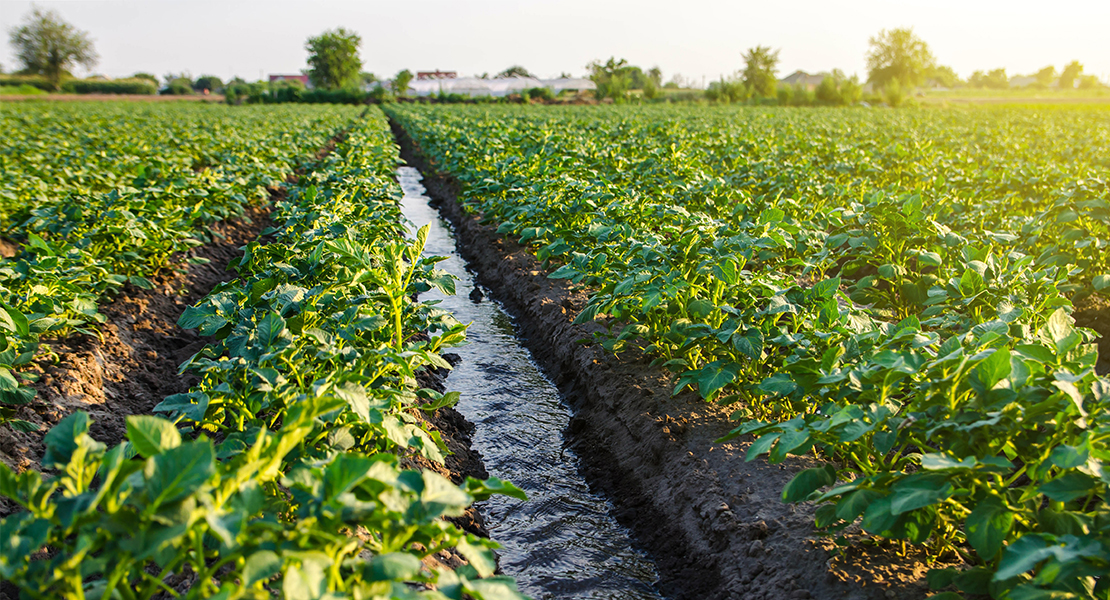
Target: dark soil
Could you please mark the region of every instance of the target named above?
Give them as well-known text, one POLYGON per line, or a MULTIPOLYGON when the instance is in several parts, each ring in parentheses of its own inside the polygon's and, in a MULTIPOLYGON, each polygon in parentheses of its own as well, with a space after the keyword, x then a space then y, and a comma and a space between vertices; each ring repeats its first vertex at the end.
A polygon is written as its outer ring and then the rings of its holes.
POLYGON ((1100 359, 1096 369, 1099 373, 1105 375, 1110 373, 1110 300, 1098 294, 1094 294, 1077 303, 1075 308, 1074 317, 1078 326, 1086 327, 1094 330, 1101 336, 1098 340, 1099 355, 1100 359))
POLYGON ((784 504, 779 497, 784 486, 798 470, 817 464, 814 459, 795 457, 780 465, 743 460, 751 438, 718 445, 713 441, 732 429, 727 410, 705 402, 689 391, 672 398, 673 375, 649 366, 649 359, 633 350, 614 357, 587 340, 604 328, 601 322, 579 327, 571 323, 588 299, 587 291, 548 277, 530 250, 504 238, 458 204, 458 183, 436 173, 395 123, 404 159, 424 172, 424 185, 444 216, 454 224, 461 251, 482 282, 517 317, 527 347, 564 394, 574 413, 566 441, 577 448, 586 479, 614 503, 618 520, 633 531, 658 564, 661 592, 678 599, 889 598, 917 599, 929 594, 923 578, 928 570, 914 547, 901 557, 901 546, 889 542, 860 544, 860 532, 851 533, 857 543, 841 555, 832 541, 814 531, 812 504, 784 504))

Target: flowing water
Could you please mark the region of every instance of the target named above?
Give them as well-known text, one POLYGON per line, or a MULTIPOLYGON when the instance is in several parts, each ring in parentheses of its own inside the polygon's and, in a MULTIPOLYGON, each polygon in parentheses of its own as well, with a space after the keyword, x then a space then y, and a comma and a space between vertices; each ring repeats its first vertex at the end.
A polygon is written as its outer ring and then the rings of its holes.
POLYGON ((457 409, 477 427, 472 440, 491 476, 509 480, 529 494, 528 502, 498 496, 480 505, 493 539, 501 544, 500 564, 505 574, 516 578, 522 592, 536 599, 661 599, 653 585, 657 578, 655 566, 643 552, 633 547, 629 532, 611 517, 609 501, 591 492, 578 471, 574 451, 564 448, 564 431, 571 417, 554 384, 543 374, 518 339, 513 320, 497 303, 473 294, 477 284, 458 253, 452 230, 429 204, 418 170, 401 166, 397 175, 404 191, 403 213, 416 227, 431 224, 425 254, 449 257, 438 265, 458 278, 455 296, 444 297, 433 291, 421 299, 442 299, 441 307, 452 312, 459 321, 470 324, 467 334, 468 345, 451 350, 463 359, 447 378, 447 389, 462 393, 457 409))

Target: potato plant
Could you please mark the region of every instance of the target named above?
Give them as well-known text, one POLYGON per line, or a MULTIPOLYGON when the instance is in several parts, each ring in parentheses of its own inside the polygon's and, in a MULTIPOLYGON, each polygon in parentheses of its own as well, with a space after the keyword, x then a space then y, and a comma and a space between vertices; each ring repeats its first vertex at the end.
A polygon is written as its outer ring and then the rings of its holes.
POLYGON ((460 180, 464 205, 504 233, 531 245, 555 277, 590 287, 592 295, 577 322, 604 319, 609 331, 597 340, 612 352, 638 343, 675 375, 675 393, 691 387, 707 400, 735 406, 738 427, 721 441, 751 434, 747 459, 813 453, 827 460, 827 467, 802 471, 783 492, 784 501, 818 501, 817 527, 835 536, 854 523, 871 535, 924 544, 934 556, 958 554, 969 568, 931 573, 930 583, 943 594, 988 594, 996 598, 1110 598, 1110 507, 1109 382, 1097 373, 1096 333, 1074 326, 1073 307, 1110 288, 1110 162, 1101 150, 1110 142, 1110 112, 1096 108, 1062 111, 987 109, 942 111, 798 110, 744 108, 396 107, 387 109, 437 169, 460 180))
POLYGON ((31 401, 33 392, 21 379, 17 369, 32 358, 41 336, 56 337, 75 331, 91 334, 104 319, 96 307, 128 285, 150 288, 148 277, 179 262, 181 254, 211 238, 204 227, 226 219, 242 217, 248 207, 259 203, 355 116, 353 108, 291 108, 233 111, 227 107, 178 104, 140 106, 128 105, 12 105, 0 114, 7 135, 0 156, 0 230, 20 249, 15 257, 0 261, 0 395, 0 424, 31 430, 34 425, 14 418, 18 406, 31 401))
POLYGON ((127 419, 127 441, 110 449, 90 436, 88 415, 73 413, 47 433, 43 465, 52 475, 29 470, 18 475, 0 464, 0 493, 25 509, 0 521, 0 574, 30 598, 147 598, 159 595, 190 598, 380 598, 445 600, 522 598, 511 579, 495 575, 494 543, 465 533, 442 519, 496 493, 524 498, 520 489, 494 478, 455 485, 436 473, 399 467, 413 453, 441 463, 447 448, 412 413, 452 404, 458 395, 418 389, 414 376, 419 369, 449 367, 438 351, 463 339, 465 328, 430 304, 413 301, 416 293, 435 287, 452 292, 454 280, 435 268, 436 259, 421 257, 426 228, 411 242, 404 241, 398 186, 392 178, 398 155, 383 114, 373 111, 349 131, 344 143, 288 189, 287 199, 276 207, 273 244, 252 243, 238 266, 240 278, 219 287, 181 317, 180 323, 216 339, 181 367, 202 375, 201 383, 187 393, 169 397, 154 410, 169 417, 132 416, 127 419), (469 563, 456 569, 432 569, 424 559, 453 548, 469 563), (50 550, 46 557, 32 557, 43 547, 50 550))

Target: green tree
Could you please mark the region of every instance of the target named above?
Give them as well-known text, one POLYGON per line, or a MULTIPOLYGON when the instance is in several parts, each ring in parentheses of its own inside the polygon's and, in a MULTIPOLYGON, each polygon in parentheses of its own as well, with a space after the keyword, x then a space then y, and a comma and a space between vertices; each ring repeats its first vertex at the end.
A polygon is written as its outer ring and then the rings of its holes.
POLYGON ((314 86, 325 89, 337 89, 357 84, 363 63, 357 54, 362 40, 358 34, 340 27, 334 30, 329 30, 318 36, 309 38, 305 45, 309 54, 308 59, 309 69, 307 73, 314 86))
POLYGON ((587 65, 590 74, 589 78, 597 85, 596 95, 599 99, 608 98, 615 100, 621 100, 625 98, 628 90, 632 88, 632 83, 627 60, 612 57, 604 63, 594 60, 587 65))
POLYGON ((494 78, 530 77, 536 77, 523 66, 517 65, 513 65, 499 73, 494 78))
POLYGON ((79 30, 62 20, 57 13, 34 8, 22 26, 13 28, 10 32, 10 42, 15 49, 17 58, 24 66, 24 72, 45 76, 53 85, 55 90, 59 89, 63 75, 68 75, 68 70, 79 64, 89 68, 95 65, 98 58, 88 33, 79 30))
POLYGON ((932 68, 926 78, 926 79, 935 81, 937 85, 947 88, 953 88, 957 86, 961 83, 959 76, 952 67, 948 66, 937 65, 932 68))
POLYGON ((988 72, 983 80, 984 86, 993 89, 1009 89, 1009 79, 1003 67, 998 69, 994 69, 988 72))
POLYGON ((205 75, 198 78, 193 85, 194 90, 201 91, 206 89, 213 92, 223 87, 223 83, 219 77, 212 75, 205 75))
POLYGON ((649 80, 653 83, 656 88, 663 86, 662 77, 662 71, 657 65, 648 70, 646 74, 649 80))
POLYGON ((1057 79, 1057 73, 1055 67, 1050 65, 1040 70, 1033 75, 1035 78, 1039 86, 1046 87, 1050 86, 1057 79))
POLYGON ((1078 87, 1081 89, 1092 89, 1100 87, 1101 83, 1095 75, 1083 75, 1079 77, 1078 87))
POLYGON ((130 77, 133 79, 138 79, 147 80, 153 83, 157 88, 160 84, 160 83, 157 77, 151 73, 143 72, 137 72, 130 77))
POLYGON ((1081 76, 1084 66, 1077 61, 1073 61, 1065 66, 1059 78, 1058 86, 1062 89, 1074 89, 1076 80, 1081 76))
POLYGON ((742 72, 742 79, 745 85, 756 95, 763 97, 772 97, 776 96, 777 80, 776 75, 779 58, 779 50, 774 51, 768 46, 757 46, 748 50, 743 56, 745 63, 745 67, 742 72))
POLYGON ((866 57, 868 72, 868 81, 878 88, 886 87, 890 82, 898 82, 901 89, 911 88, 920 85, 932 71, 936 62, 926 43, 914 34, 912 28, 899 28, 890 30, 883 30, 869 41, 870 47, 866 57))
POLYGON ((406 95, 409 85, 413 78, 413 74, 408 69, 404 69, 396 74, 393 79, 392 88, 395 95, 400 96, 406 95))

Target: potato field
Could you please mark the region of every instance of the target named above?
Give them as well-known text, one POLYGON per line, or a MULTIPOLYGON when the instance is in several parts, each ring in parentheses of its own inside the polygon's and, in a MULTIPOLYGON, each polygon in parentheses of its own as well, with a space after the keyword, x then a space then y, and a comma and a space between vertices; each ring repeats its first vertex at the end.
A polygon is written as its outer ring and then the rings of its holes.
POLYGON ((588 438, 584 471, 659 565, 661 595, 676 598, 883 598, 1110 599, 1110 378, 1110 282, 1110 111, 1100 107, 931 109, 452 105, 397 103, 382 106, 53 103, 0 104, 0 582, 0 598, 344 598, 513 599, 530 592, 497 566, 497 522, 482 524, 483 502, 498 494, 528 504, 524 491, 474 465, 450 380, 451 348, 467 343, 467 326, 422 293, 454 294, 457 280, 425 248, 429 228, 404 218, 396 170, 404 155, 428 177, 429 194, 456 228, 473 271, 515 294, 500 301, 520 313, 528 343, 574 412, 561 453, 588 438), (812 570, 859 553, 912 575, 806 581, 812 570), (586 407, 601 388, 636 400, 611 415, 631 437, 623 450, 586 407), (727 495, 732 475, 748 461, 776 477, 771 505, 755 491, 727 495), (664 471, 687 487, 680 502, 639 472, 664 471), (152 327, 142 310, 164 305, 170 322, 152 327), (147 374, 143 401, 125 401, 139 372, 147 374), (531 309, 555 316, 548 325, 528 325, 531 309), (79 362, 106 374, 83 377, 79 362), (110 370, 119 352, 132 362, 110 370))

